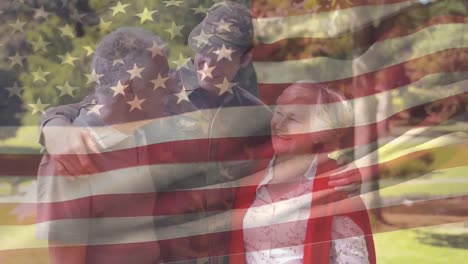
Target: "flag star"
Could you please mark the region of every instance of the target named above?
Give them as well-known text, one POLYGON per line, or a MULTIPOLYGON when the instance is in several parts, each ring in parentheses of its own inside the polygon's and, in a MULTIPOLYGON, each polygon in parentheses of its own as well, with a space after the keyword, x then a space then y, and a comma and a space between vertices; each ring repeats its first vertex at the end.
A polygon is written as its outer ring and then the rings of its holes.
POLYGON ((70 25, 66 24, 66 25, 60 28, 59 29, 61 33, 62 37, 68 36, 72 38, 74 38, 74 32, 72 28, 71 29, 70 25))
POLYGON ((46 42, 44 41, 42 36, 39 36, 38 40, 36 41, 31 42, 31 44, 33 47, 34 52, 37 52, 41 50, 45 52, 47 52, 47 45, 51 44, 49 43, 51 42, 46 42))
POLYGON ((50 14, 49 13, 45 11, 43 6, 39 7, 41 8, 35 9, 34 19, 38 19, 42 18, 47 19, 47 18, 50 14))
POLYGON ((73 19, 72 20, 82 23, 83 23, 83 22, 82 18, 86 16, 86 14, 81 14, 75 9, 73 9, 72 14, 69 16, 73 19))
POLYGON ((112 66, 114 66, 118 64, 124 64, 124 63, 123 59, 115 59, 113 62, 112 66))
POLYGON ((177 98, 178 98, 177 103, 178 104, 183 101, 185 101, 190 102, 187 94, 185 86, 183 86, 181 92, 174 94, 177 98))
POLYGON ((221 1, 217 3, 213 4, 215 5, 212 5, 211 9, 212 8, 219 6, 224 6, 231 10, 231 9, 225 1, 221 1))
POLYGON ((206 77, 213 78, 212 75, 212 71, 213 71, 215 67, 207 67, 209 66, 208 63, 205 63, 203 67, 203 69, 197 71, 200 75, 201 73, 201 80, 203 81, 206 77))
POLYGON ((171 36, 171 40, 172 39, 177 36, 182 36, 181 34, 181 30, 182 30, 184 26, 178 26, 173 22, 172 21, 171 27, 170 29, 166 29, 166 32, 169 32, 171 36))
POLYGON ((159 55, 164 56, 163 52, 163 48, 167 45, 164 44, 160 46, 155 42, 157 41, 153 41, 153 43, 152 47, 146 49, 152 53, 152 58, 153 58, 157 55, 159 55))
POLYGON ((233 93, 232 91, 232 87, 238 84, 236 83, 230 83, 225 77, 222 84, 219 84, 214 86, 220 89, 220 91, 219 95, 221 95, 227 92, 233 93))
POLYGON ((152 15, 158 11, 156 10, 150 11, 145 7, 143 11, 141 13, 134 15, 140 18, 140 23, 142 24, 146 21, 154 21, 152 15))
POLYGON ((101 115, 100 110, 105 106, 101 104, 97 104, 92 107, 91 108, 87 113, 87 115, 94 113, 95 114, 99 116, 101 115))
POLYGON ((15 95, 19 97, 21 97, 21 94, 20 94, 23 89, 23 88, 18 86, 17 82, 14 82, 14 83, 13 87, 9 87, 5 88, 9 91, 9 97, 11 97, 15 95))
POLYGON ((146 68, 142 67, 141 68, 136 65, 138 64, 134 64, 133 69, 131 70, 126 71, 131 75, 130 80, 134 79, 135 78, 142 78, 141 76, 141 72, 146 68))
POLYGON ((170 78, 168 77, 162 77, 161 74, 158 74, 157 78, 151 81, 152 84, 153 82, 154 88, 153 86, 153 91, 154 91, 160 87, 162 88, 166 88, 165 82, 170 78))
POLYGON ((229 23, 224 21, 226 20, 222 19, 221 18, 220 22, 212 23, 215 24, 217 26, 219 31, 223 30, 226 31, 230 32, 231 31, 230 28, 233 24, 234 23, 229 23))
POLYGON ((202 29, 200 33, 200 34, 195 37, 192 38, 197 41, 198 45, 201 46, 199 45, 209 44, 209 39, 214 35, 212 34, 206 34, 202 29))
POLYGON ((32 113, 33 115, 39 112, 43 114, 45 113, 45 109, 50 105, 48 104, 44 104, 42 103, 40 98, 38 98, 35 104, 28 104, 32 109, 32 113))
POLYGON ((60 96, 69 95, 72 97, 74 97, 73 92, 79 87, 72 87, 67 80, 66 83, 62 86, 56 86, 57 89, 61 91, 60 96))
POLYGON ((62 60, 61 64, 68 64, 74 67, 75 65, 74 66, 74 61, 78 60, 79 59, 70 55, 72 54, 68 53, 64 54, 66 55, 58 55, 58 57, 62 60))
POLYGON ((46 82, 46 76, 47 76, 51 73, 49 72, 44 72, 40 66, 36 72, 32 72, 33 78, 33 82, 42 81, 42 82, 46 82))
POLYGON ((90 46, 86 46, 84 47, 83 47, 86 51, 86 53, 87 51, 86 56, 89 56, 93 54, 94 52, 94 51, 90 46))
POLYGON ((110 27, 112 23, 111 21, 106 21, 101 18, 100 19, 100 29, 103 31, 109 31, 110 29, 110 27))
POLYGON ((223 43, 221 49, 212 52, 218 55, 217 60, 217 62, 223 59, 224 58, 229 59, 227 60, 232 61, 232 56, 231 58, 232 53, 236 50, 231 49, 227 49, 223 43))
POLYGON ((8 57, 9 61, 10 59, 11 61, 10 67, 12 67, 16 65, 21 65, 19 66, 23 67, 23 60, 25 57, 18 54, 20 53, 16 52, 17 53, 13 56, 8 57))
POLYGON ((174 6, 180 6, 183 2, 184 1, 170 0, 168 1, 163 1, 164 4, 165 2, 165 7, 174 6))
POLYGON ((87 84, 93 83, 94 82, 98 84, 100 83, 100 78, 101 78, 105 75, 103 74, 97 74, 94 68, 91 73, 92 74, 83 74, 86 76, 88 80, 87 79, 87 84))
POLYGON ((209 8, 202 7, 204 6, 199 6, 195 8, 191 8, 194 12, 194 14, 205 14, 206 16, 208 9, 209 8))
POLYGON ((114 91, 113 97, 118 96, 116 95, 121 94, 125 96, 125 89, 128 88, 128 85, 126 85, 122 84, 120 80, 119 80, 116 86, 111 87, 110 89, 114 91))
POLYGON ((179 58, 178 59, 173 61, 173 65, 174 63, 177 67, 177 71, 178 70, 183 67, 186 67, 186 64, 189 59, 190 58, 183 57, 182 54, 179 54, 179 58))
POLYGON ((9 25, 13 28, 13 32, 18 32, 16 31, 23 32, 24 30, 24 28, 23 28, 26 23, 19 20, 19 18, 17 18, 15 22, 16 23, 10 23, 9 25))
POLYGON ((143 110, 142 109, 141 104, 145 101, 147 100, 145 99, 139 99, 137 95, 135 95, 134 99, 130 101, 127 101, 127 105, 128 103, 131 107, 129 111, 131 112, 132 111, 135 109, 143 110))
POLYGON ((129 4, 121 4, 120 0, 115 6, 109 8, 113 11, 112 17, 113 16, 114 16, 119 13, 124 13, 124 14, 126 13, 125 8, 129 6, 129 4))

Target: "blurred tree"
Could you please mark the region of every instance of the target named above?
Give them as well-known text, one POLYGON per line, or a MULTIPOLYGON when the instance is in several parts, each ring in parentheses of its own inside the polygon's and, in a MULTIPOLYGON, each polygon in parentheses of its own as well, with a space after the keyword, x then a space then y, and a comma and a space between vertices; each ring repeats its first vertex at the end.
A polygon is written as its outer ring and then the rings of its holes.
MULTIPOLYGON (((0 3, 1 17, 1 28, 0 40, 3 45, 3 59, 0 63, 0 69, 5 70, 5 76, 15 76, 8 84, 2 84, 2 91, 13 82, 21 83, 24 90, 21 95, 21 100, 16 97, 17 103, 22 102, 25 109, 31 110, 28 105, 36 103, 39 98, 44 103, 53 106, 78 102, 92 91, 93 85, 86 76, 90 71, 89 67, 94 50, 102 37, 111 31, 123 26, 134 26, 141 27, 158 35, 167 43, 170 51, 169 58, 172 67, 176 66, 175 61, 181 57, 188 58, 194 54, 187 46, 187 38, 193 27, 203 20, 204 15, 203 10, 213 5, 213 0, 194 0, 182 2, 180 6, 167 5, 164 1, 142 0, 137 1, 97 0, 25 0, 23 1, 10 1, 0 3), (173 23, 183 27, 180 36, 172 37, 168 30, 173 23), (64 93, 59 90, 68 83, 72 87, 79 88, 69 93, 64 93), (146 11, 156 11, 145 20, 138 17, 146 11), (17 53, 20 57, 15 57, 17 53)), ((13 107, 7 110, 22 116, 23 125, 36 125, 39 117, 40 113, 31 116, 31 111, 22 112, 13 107)))
POLYGON ((20 119, 21 113, 23 112, 21 99, 20 98, 22 91, 22 87, 17 81, 16 76, 11 75, 9 71, 0 70, 0 87, 5 87, 5 89, 0 89, 0 109, 2 109, 0 112, 0 122, 1 126, 0 133, 0 141, 16 135, 16 132, 21 120, 20 119))

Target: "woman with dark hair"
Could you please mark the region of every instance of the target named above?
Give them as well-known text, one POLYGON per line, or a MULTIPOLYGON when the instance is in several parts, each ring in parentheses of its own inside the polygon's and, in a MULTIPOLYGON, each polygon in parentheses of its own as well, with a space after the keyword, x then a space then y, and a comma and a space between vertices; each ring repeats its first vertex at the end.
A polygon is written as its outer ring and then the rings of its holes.
POLYGON ((337 166, 336 161, 328 158, 327 153, 338 148, 340 141, 344 134, 342 129, 353 125, 353 112, 348 102, 339 94, 323 86, 300 83, 296 83, 286 89, 278 99, 271 123, 272 142, 275 155, 266 170, 245 179, 236 195, 235 207, 237 211, 233 218, 233 231, 231 250, 231 263, 238 263, 368 263, 376 263, 371 228, 366 208, 360 197, 346 198, 347 194, 334 191, 329 187, 330 175, 336 173, 337 166))

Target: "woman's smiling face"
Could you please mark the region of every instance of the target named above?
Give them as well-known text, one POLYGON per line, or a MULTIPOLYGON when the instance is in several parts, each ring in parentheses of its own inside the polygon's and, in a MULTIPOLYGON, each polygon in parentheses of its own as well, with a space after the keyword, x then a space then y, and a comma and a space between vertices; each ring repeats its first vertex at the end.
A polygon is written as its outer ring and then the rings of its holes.
POLYGON ((353 122, 353 109, 342 95, 322 85, 313 83, 297 83, 288 87, 278 98, 276 106, 271 123, 271 131, 273 147, 277 155, 308 154, 331 151, 339 146, 340 141, 346 132, 345 129, 352 128, 353 122))
MULTIPOLYGON (((283 92, 283 94, 278 98, 271 123, 272 144, 276 154, 278 155, 285 154, 292 154, 303 153, 311 150, 313 143, 310 133, 313 126, 313 115, 312 110, 303 98, 298 98, 289 95, 293 88, 295 87, 291 86, 283 92)), ((306 98, 309 100, 313 100, 313 98, 306 98)))

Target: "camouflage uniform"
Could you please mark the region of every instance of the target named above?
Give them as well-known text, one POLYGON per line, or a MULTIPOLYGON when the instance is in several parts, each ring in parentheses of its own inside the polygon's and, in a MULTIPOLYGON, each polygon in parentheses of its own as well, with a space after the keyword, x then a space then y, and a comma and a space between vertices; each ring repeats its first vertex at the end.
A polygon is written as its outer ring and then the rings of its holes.
MULTIPOLYGON (((187 174, 184 181, 175 182, 169 189, 185 189, 201 187, 230 182, 250 174, 259 166, 257 161, 221 161, 232 160, 239 155, 248 156, 248 151, 262 149, 269 150, 270 144, 269 137, 271 112, 257 97, 257 84, 252 64, 245 69, 239 70, 233 81, 239 84, 232 88, 232 93, 225 93, 213 101, 207 100, 210 92, 198 86, 195 66, 192 60, 177 72, 179 81, 186 89, 191 91, 189 98, 191 103, 198 109, 210 109, 212 114, 204 116, 195 122, 188 133, 199 133, 210 140, 208 153, 193 153, 193 155, 206 155, 207 164, 190 168, 190 174, 186 169, 176 168, 168 175, 176 175, 187 174), (235 147, 228 150, 216 139, 228 137, 241 129, 246 130, 247 135, 264 135, 253 142, 247 138, 235 147), (246 112, 240 111, 222 111, 229 108, 238 107, 243 110, 250 106, 257 107, 254 114, 252 110, 248 113, 258 118, 246 118, 246 112), (208 131, 203 131, 202 126, 209 127, 208 131)), ((233 206, 234 196, 234 189, 221 189, 217 189, 194 193, 182 193, 166 192, 160 189, 158 196, 158 204, 170 203, 174 214, 181 215, 167 220, 166 225, 174 225, 186 223, 190 221, 201 221, 199 227, 201 232, 209 235, 197 236, 161 244, 162 259, 167 261, 176 260, 191 263, 227 263, 230 243, 230 232, 217 232, 223 230, 230 230, 231 226, 230 210, 233 206)), ((224 46, 229 49, 246 52, 252 48, 253 42, 253 31, 250 11, 243 5, 232 2, 223 2, 210 8, 204 20, 191 32, 188 42, 192 49, 197 53, 206 56, 224 46), (230 31, 220 30, 216 24, 222 20, 232 24, 230 31), (196 39, 202 32, 210 36, 205 42, 201 42, 196 39)), ((196 146, 187 147, 182 151, 198 150, 196 146)), ((163 225, 160 221, 156 226, 156 230, 163 225)), ((177 133, 182 133, 185 128, 179 128, 177 133)), ((167 184, 158 184, 162 186, 167 184)))

